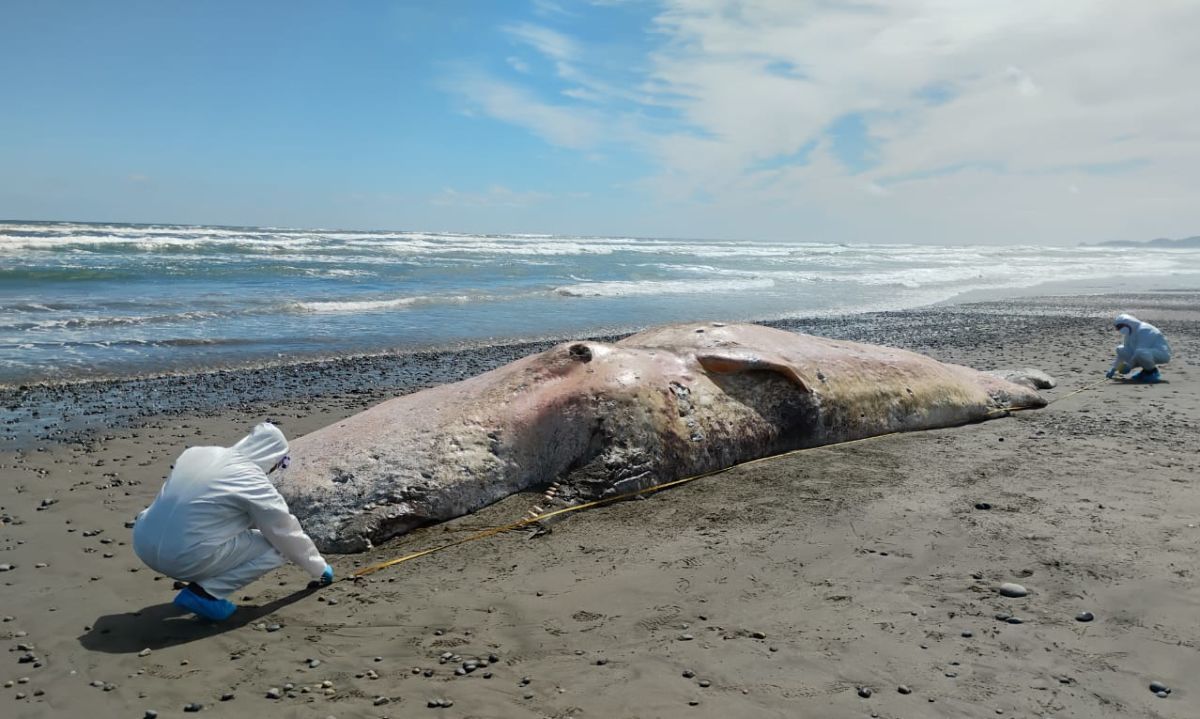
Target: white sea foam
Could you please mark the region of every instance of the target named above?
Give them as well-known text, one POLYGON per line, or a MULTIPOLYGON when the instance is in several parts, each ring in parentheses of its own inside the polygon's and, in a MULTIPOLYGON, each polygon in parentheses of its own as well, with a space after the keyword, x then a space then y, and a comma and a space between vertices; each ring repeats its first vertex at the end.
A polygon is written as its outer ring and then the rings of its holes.
POLYGON ((288 307, 301 312, 326 313, 343 313, 370 312, 383 310, 408 308, 414 305, 453 304, 461 304, 478 301, 485 301, 496 298, 489 295, 448 295, 444 296, 417 296, 383 299, 352 300, 308 301, 296 302, 288 307))
POLYGON ((323 313, 346 312, 363 312, 404 308, 416 302, 419 298, 413 297, 386 300, 334 301, 317 301, 299 302, 294 305, 298 310, 309 312, 323 313))
POLYGON ((617 297, 674 294, 699 294, 740 291, 771 288, 775 283, 770 279, 749 279, 747 280, 683 280, 583 282, 578 284, 561 286, 554 289, 555 294, 570 297, 617 297))

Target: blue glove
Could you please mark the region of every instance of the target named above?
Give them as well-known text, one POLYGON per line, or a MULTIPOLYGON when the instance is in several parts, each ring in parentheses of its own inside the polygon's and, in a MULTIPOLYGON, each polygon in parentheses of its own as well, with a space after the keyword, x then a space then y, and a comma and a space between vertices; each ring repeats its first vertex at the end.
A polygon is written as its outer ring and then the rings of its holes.
POLYGON ((320 581, 321 586, 333 584, 334 576, 334 572, 333 567, 327 564, 324 571, 321 576, 320 581))
POLYGON ((1105 377, 1108 379, 1112 379, 1114 377, 1115 373, 1115 369, 1111 369, 1106 373, 1105 377))

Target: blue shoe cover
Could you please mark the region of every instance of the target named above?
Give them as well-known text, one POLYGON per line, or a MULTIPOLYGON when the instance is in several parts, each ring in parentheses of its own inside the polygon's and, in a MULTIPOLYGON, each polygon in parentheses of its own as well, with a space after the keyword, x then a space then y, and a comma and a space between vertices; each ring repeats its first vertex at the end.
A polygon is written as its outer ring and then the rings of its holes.
POLYGON ((192 612, 199 616, 212 621, 222 621, 230 617, 236 610, 236 605, 228 600, 206 599, 186 588, 178 593, 173 601, 175 605, 192 612))
POLYGON ((1157 367, 1155 370, 1149 371, 1143 370, 1132 379, 1142 383, 1152 384, 1161 382, 1161 375, 1157 367))

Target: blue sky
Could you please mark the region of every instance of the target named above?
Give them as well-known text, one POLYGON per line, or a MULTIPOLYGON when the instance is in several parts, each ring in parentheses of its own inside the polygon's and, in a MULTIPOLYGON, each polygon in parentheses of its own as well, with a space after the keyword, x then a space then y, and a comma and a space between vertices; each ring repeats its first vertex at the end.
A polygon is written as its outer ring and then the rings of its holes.
POLYGON ((1200 223, 1193 194, 1200 141, 1193 119, 1200 107, 1193 80, 1200 58, 1186 30, 1200 20, 1194 3, 1166 1, 1147 8, 1104 2, 939 3, 932 0, 829 2, 686 0, 479 2, 38 2, 7 7, 0 59, 7 108, 0 116, 0 217, 325 227, 789 239, 800 241, 1053 242, 1196 234, 1200 223))

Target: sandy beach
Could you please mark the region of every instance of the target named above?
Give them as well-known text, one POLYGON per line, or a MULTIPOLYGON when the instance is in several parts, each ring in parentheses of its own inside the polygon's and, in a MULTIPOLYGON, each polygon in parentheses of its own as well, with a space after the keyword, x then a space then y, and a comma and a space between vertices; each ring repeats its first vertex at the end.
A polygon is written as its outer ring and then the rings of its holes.
MULTIPOLYGON (((396 394, 473 375, 543 347, 529 345, 322 362, 295 366, 1 391, 11 421, 0 433, 0 635, 7 649, 0 714, 9 717, 172 717, 197 704, 203 716, 378 717, 1152 717, 1195 719, 1200 711, 1200 293, 1163 292, 1123 296, 1043 297, 773 324, 815 334, 899 346, 980 369, 1039 367, 1059 380, 1049 407, 979 424, 821 448, 745 467, 649 497, 570 515, 539 538, 513 532, 454 548, 315 592, 292 566, 247 587, 235 618, 218 626, 182 616, 170 604, 173 582, 143 567, 130 549, 128 521, 154 497, 175 456, 192 444, 231 444, 265 418, 297 437, 396 394), (1111 382, 1071 394, 1102 379, 1118 340, 1110 318, 1121 310, 1153 322, 1167 333, 1176 356, 1155 386, 1111 382), (1024 598, 1004 598, 995 589, 1008 581, 1028 589, 1024 598), (1148 688, 1155 680, 1172 689, 1163 699, 1148 688)), ((516 520, 535 502, 531 495, 512 497, 484 511, 413 533, 366 554, 329 557, 341 578, 360 567, 516 520)))

